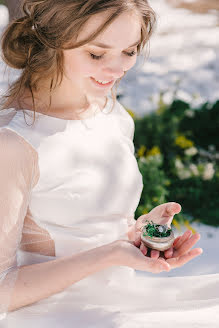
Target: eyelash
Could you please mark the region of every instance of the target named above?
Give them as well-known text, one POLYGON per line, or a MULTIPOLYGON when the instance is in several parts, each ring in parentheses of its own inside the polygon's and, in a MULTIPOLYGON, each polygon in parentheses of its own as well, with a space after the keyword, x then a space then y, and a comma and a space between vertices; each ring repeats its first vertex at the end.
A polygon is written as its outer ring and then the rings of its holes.
MULTIPOLYGON (((92 58, 92 59, 96 60, 100 60, 103 56, 104 55, 99 56, 93 55, 95 54, 90 53, 90 55, 92 58)), ((126 55, 131 57, 135 55, 137 52, 133 51, 130 53, 126 53, 126 55)))

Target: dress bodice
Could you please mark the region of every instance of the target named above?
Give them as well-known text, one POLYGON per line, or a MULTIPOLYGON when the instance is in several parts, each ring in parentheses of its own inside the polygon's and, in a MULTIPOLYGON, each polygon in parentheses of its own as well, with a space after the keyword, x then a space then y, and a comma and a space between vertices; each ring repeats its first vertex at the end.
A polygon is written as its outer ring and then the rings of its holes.
POLYGON ((8 124, 4 126, 14 131, 25 139, 37 151, 40 176, 38 182, 32 190, 29 206, 31 217, 38 225, 47 230, 55 241, 56 247, 56 256, 62 256, 70 248, 74 247, 74 252, 85 250, 114 240, 126 235, 129 221, 134 219, 134 213, 138 205, 143 187, 142 178, 134 153, 133 137, 134 133, 134 120, 121 104, 117 101, 112 111, 112 100, 109 96, 107 106, 96 115, 83 120, 66 120, 42 114, 36 112, 35 121, 33 127, 33 112, 25 109, 25 117, 22 110, 18 110, 8 124))

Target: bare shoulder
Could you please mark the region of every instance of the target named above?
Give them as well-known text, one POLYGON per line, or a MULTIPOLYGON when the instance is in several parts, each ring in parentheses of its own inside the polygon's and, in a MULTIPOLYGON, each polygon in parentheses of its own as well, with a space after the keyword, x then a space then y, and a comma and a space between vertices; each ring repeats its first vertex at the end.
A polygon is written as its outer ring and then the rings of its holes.
POLYGON ((38 154, 36 150, 22 137, 15 132, 7 128, 0 128, 0 154, 1 168, 6 168, 10 169, 12 166, 14 173, 16 170, 16 168, 24 173, 26 177, 32 180, 33 186, 37 184, 39 177, 38 154))

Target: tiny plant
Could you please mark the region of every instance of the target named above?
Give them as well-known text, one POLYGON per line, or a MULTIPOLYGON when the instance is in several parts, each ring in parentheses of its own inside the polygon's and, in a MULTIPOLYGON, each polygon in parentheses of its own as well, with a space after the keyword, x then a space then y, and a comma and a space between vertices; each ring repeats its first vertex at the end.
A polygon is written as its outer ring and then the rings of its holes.
POLYGON ((153 237, 168 237, 170 234, 172 230, 173 229, 169 229, 167 225, 162 225, 156 224, 152 221, 149 221, 147 220, 145 221, 149 223, 143 227, 143 236, 148 236, 152 238, 153 237))

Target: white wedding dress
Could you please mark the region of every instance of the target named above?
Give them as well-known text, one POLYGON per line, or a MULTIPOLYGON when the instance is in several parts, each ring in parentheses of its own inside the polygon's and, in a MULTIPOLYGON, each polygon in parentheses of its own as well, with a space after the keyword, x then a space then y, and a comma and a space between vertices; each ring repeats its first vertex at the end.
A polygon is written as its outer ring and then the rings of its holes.
MULTIPOLYGON (((8 265, 0 276, 0 285, 6 297, 2 297, 2 320, 0 320, 0 327, 45 328, 71 327, 88 328, 135 328, 164 327, 168 328, 219 327, 219 274, 181 277, 168 277, 168 273, 162 277, 157 274, 149 277, 146 272, 141 274, 129 267, 111 267, 79 281, 61 292, 12 312, 7 312, 7 305, 17 277, 18 266, 42 262, 88 250, 111 242, 118 239, 127 239, 128 226, 134 224, 134 214, 139 202, 143 186, 142 178, 134 153, 133 137, 134 133, 134 120, 118 101, 111 112, 112 100, 108 95, 108 102, 104 109, 91 117, 81 120, 67 120, 37 113, 33 128, 33 112, 25 109, 25 118, 22 110, 6 109, 0 112, 0 132, 12 139, 12 135, 22 144, 38 155, 38 171, 35 165, 34 178, 37 182, 31 190, 29 197, 19 214, 20 218, 5 221, 0 233, 7 234, 19 222, 19 226, 15 230, 19 232, 8 239, 16 239, 15 255, 18 264, 8 265), (32 236, 32 243, 36 242, 33 235, 41 237, 46 230, 55 243, 55 257, 29 251, 25 247, 31 246, 31 241, 25 243, 25 234, 32 236), (37 224, 41 231, 28 224, 28 217, 37 224), (6 275, 9 271, 13 273, 9 282, 6 275)), ((19 205, 11 200, 7 214, 10 219, 11 208, 16 209, 19 205)), ((0 196, 7 205, 7 199, 3 192, 0 196)), ((5 184, 12 179, 6 177, 5 184)))

